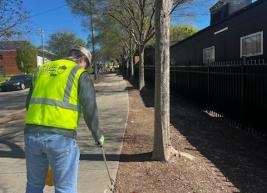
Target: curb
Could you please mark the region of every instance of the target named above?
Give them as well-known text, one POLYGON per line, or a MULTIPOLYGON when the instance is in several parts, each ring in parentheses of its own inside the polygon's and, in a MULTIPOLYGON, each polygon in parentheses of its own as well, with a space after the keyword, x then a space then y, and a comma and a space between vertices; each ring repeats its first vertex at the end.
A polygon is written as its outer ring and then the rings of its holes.
MULTIPOLYGON (((130 105, 129 102, 129 93, 127 88, 128 84, 128 82, 124 80, 123 80, 125 84, 125 91, 127 94, 127 103, 128 109, 127 107, 126 121, 125 119, 124 129, 123 129, 124 131, 122 137, 122 141, 119 148, 120 150, 120 156, 122 153, 124 138, 126 131, 128 123, 129 111, 130 106, 128 105, 130 105)), ((120 162, 121 161, 118 161, 118 165, 116 171, 116 173, 114 179, 114 188, 116 188, 116 181, 119 168, 120 162)))

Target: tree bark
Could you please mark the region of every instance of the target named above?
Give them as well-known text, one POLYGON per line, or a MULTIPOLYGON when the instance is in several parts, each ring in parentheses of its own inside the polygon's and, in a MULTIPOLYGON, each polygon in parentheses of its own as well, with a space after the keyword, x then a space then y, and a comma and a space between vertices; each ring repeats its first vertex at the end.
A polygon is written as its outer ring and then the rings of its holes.
POLYGON ((95 57, 95 44, 94 29, 94 22, 93 18, 94 6, 93 0, 90 0, 90 19, 91 33, 92 49, 92 65, 94 68, 94 79, 97 80, 98 78, 97 74, 98 70, 97 72, 97 67, 95 57))
POLYGON ((139 88, 140 92, 145 86, 144 75, 144 47, 143 45, 139 45, 139 88))
POLYGON ((126 75, 127 79, 129 76, 129 62, 130 64, 131 57, 129 57, 126 61, 126 75))
POLYGON ((177 153, 176 152, 171 145, 170 136, 170 127, 169 129, 170 121, 170 96, 169 89, 170 85, 169 81, 170 77, 170 65, 169 42, 170 12, 172 5, 172 0, 155 0, 155 32, 156 37, 155 58, 155 107, 154 130, 154 146, 152 158, 153 160, 168 161, 172 155, 177 153))
POLYGON ((130 61, 131 75, 131 79, 133 79, 134 75, 134 66, 133 57, 133 53, 130 57, 130 61))
POLYGON ((131 69, 130 74, 130 78, 133 79, 134 75, 134 68, 133 57, 134 53, 133 48, 133 41, 131 35, 130 37, 130 50, 129 48, 130 53, 129 56, 130 54, 129 60, 130 58, 130 71, 131 69))

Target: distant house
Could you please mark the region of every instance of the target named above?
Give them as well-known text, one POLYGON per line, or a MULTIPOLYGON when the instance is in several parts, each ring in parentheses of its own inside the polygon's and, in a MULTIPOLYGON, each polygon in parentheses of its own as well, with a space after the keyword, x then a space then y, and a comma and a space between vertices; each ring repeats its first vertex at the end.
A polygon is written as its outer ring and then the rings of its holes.
POLYGON ((0 44, 0 73, 11 74, 18 74, 22 72, 18 69, 16 62, 16 49, 19 44, 23 42, 21 41, 1 41, 0 44))
POLYGON ((44 54, 41 49, 38 49, 37 62, 36 66, 38 67, 44 63, 48 62, 54 59, 56 55, 46 50, 44 50, 44 54))
POLYGON ((211 25, 190 37, 171 46, 171 60, 172 65, 182 66, 203 65, 211 64, 215 62, 232 61, 238 61, 245 57, 249 60, 267 60, 267 0, 259 0, 252 3, 252 0, 220 0, 210 9, 211 15, 211 25))
MULTIPOLYGON (((0 41, 0 74, 19 74, 22 72, 18 69, 17 65, 16 60, 17 53, 16 50, 18 47, 20 45, 24 43, 24 41, 0 41)), ((44 62, 47 62, 51 60, 55 55, 45 50, 44 51, 44 62)), ((37 60, 36 67, 41 65, 43 62, 42 51, 38 50, 37 60)))

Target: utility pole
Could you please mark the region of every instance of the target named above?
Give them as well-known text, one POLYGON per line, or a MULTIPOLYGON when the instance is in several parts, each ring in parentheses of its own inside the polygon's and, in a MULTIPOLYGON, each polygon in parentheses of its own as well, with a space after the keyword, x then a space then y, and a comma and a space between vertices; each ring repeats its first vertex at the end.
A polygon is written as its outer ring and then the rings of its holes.
POLYGON ((42 27, 40 32, 41 34, 42 48, 42 55, 43 65, 45 63, 44 58, 44 31, 42 27))

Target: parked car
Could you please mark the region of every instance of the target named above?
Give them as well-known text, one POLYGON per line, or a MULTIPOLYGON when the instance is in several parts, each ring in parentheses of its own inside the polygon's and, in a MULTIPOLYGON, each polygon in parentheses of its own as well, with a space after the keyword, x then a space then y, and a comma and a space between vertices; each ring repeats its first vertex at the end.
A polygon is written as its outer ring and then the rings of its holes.
POLYGON ((17 75, 10 77, 10 79, 2 83, 1 82, 0 89, 1 91, 5 91, 18 90, 23 90, 30 87, 32 80, 32 79, 31 75, 17 75))

